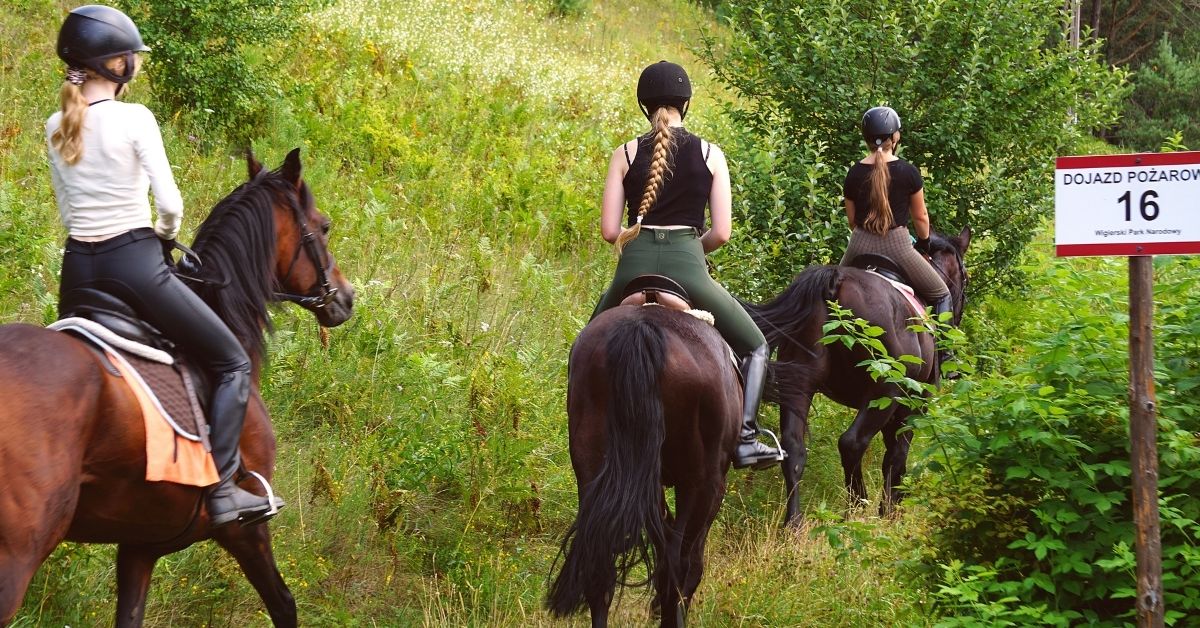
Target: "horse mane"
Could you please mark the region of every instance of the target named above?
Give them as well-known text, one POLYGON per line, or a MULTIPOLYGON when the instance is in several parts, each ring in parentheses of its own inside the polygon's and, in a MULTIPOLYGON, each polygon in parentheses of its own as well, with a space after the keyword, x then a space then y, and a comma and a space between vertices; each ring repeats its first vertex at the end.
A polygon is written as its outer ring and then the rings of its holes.
POLYGON ((251 180, 239 186, 215 206, 198 229, 193 248, 203 261, 201 278, 204 282, 193 287, 228 326, 253 359, 262 358, 265 349, 264 332, 273 330, 267 306, 278 289, 273 267, 276 241, 273 205, 282 197, 296 204, 293 184, 285 179, 278 171, 264 171, 251 180))

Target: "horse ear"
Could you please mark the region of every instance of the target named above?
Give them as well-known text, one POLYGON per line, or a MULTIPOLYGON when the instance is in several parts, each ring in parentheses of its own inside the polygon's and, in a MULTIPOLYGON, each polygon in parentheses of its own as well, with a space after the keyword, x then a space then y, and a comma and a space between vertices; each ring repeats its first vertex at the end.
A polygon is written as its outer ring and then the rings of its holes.
POLYGON ((957 237, 961 252, 965 253, 970 243, 972 234, 969 226, 965 226, 957 237))
POLYGON ((262 170, 263 168, 262 164, 257 160, 253 152, 252 148, 246 148, 246 156, 249 180, 255 179, 262 170))
POLYGON ((287 155, 283 164, 280 170, 282 176, 288 181, 298 187, 300 183, 302 167, 300 157, 300 148, 295 148, 287 155))

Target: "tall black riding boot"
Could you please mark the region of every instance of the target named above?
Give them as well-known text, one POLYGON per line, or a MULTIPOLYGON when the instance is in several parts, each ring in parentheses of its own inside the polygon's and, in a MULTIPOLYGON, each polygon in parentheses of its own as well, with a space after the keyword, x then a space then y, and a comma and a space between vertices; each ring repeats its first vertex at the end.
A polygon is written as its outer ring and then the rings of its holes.
POLYGON ((742 422, 740 433, 740 440, 735 451, 733 466, 737 468, 752 467, 756 469, 765 469, 784 459, 784 453, 780 450, 761 443, 756 439, 759 432, 756 419, 765 381, 768 352, 768 348, 765 344, 758 347, 741 361, 741 372, 745 387, 742 422))
MULTIPOLYGON (((934 317, 940 319, 940 314, 947 312, 952 312, 953 303, 951 294, 947 295, 935 303, 932 310, 934 317)), ((942 369, 942 365, 954 359, 954 353, 948 349, 939 349, 937 353, 938 361, 938 368, 942 369)), ((961 375, 955 371, 947 371, 943 369, 942 372, 942 377, 946 379, 956 379, 961 375)))
POLYGON ((215 387, 210 411, 212 455, 221 481, 209 490, 208 509, 212 527, 219 527, 235 521, 250 522, 264 521, 283 503, 276 497, 275 508, 267 497, 258 496, 239 487, 235 481, 240 462, 238 446, 244 420, 250 385, 248 371, 232 371, 222 375, 215 387))

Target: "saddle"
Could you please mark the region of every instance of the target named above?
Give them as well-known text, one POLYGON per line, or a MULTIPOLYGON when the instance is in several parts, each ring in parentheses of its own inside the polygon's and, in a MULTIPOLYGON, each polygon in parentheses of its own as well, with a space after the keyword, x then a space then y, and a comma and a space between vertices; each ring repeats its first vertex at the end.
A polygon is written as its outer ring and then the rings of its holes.
POLYGON ((654 274, 644 274, 636 277, 626 284, 622 292, 621 305, 637 305, 656 304, 672 309, 683 311, 692 309, 691 301, 685 289, 677 282, 666 276, 654 274))
POLYGON ((864 253, 858 255, 850 260, 847 266, 858 268, 878 275, 889 282, 894 288, 904 296, 916 315, 924 319, 926 304, 916 294, 912 287, 911 282, 901 266, 887 256, 871 253, 864 253))
POLYGON ((60 304, 60 319, 48 327, 80 338, 96 356, 109 374, 124 379, 133 391, 142 408, 147 430, 147 481, 169 481, 198 486, 207 486, 217 481, 217 474, 209 454, 208 427, 204 412, 210 390, 204 371, 191 366, 174 344, 148 323, 139 319, 133 309, 121 299, 102 291, 89 288, 76 288, 64 295, 60 304))

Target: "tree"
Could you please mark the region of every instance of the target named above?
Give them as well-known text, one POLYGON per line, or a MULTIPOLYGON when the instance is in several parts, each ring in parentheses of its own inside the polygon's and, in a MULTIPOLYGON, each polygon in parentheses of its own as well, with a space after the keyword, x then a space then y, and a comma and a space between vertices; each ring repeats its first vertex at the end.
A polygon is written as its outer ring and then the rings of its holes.
POLYGON ((1176 54, 1169 39, 1164 36, 1152 56, 1142 63, 1134 75, 1135 89, 1127 104, 1125 117, 1114 135, 1122 144, 1141 151, 1153 151, 1160 148, 1165 138, 1177 132, 1181 134, 1181 141, 1188 146, 1200 146, 1200 121, 1195 117, 1200 108, 1200 58, 1184 59, 1176 54))
MULTIPOLYGON (((1125 92, 1123 73, 1104 66, 1095 41, 1075 50, 1061 37, 1067 16, 1059 0, 1015 0, 959 2, 944 0, 854 2, 850 0, 739 0, 725 6, 729 37, 708 37, 701 54, 719 79, 741 96, 732 113, 758 151, 755 158, 741 161, 739 219, 751 227, 721 262, 734 261, 776 284, 809 263, 837 260, 848 236, 841 205, 841 185, 847 168, 865 153, 857 125, 863 110, 884 103, 898 109, 903 121, 901 153, 923 170, 934 227, 949 233, 969 224, 977 234, 970 265, 979 285, 991 285, 1010 276, 1021 251, 1051 207, 1053 158, 1081 134, 1113 123, 1125 92), (770 243, 787 236, 786 244, 770 243)), ((741 285, 741 290, 760 294, 764 285, 741 285)))
POLYGON ((281 99, 279 80, 264 63, 251 61, 276 42, 284 41, 300 27, 305 13, 331 4, 332 0, 276 0, 270 3, 251 0, 118 0, 119 5, 137 23, 145 41, 153 50, 149 57, 155 67, 154 86, 157 99, 168 115, 182 114, 200 128, 242 143, 262 128, 270 104, 281 99))

